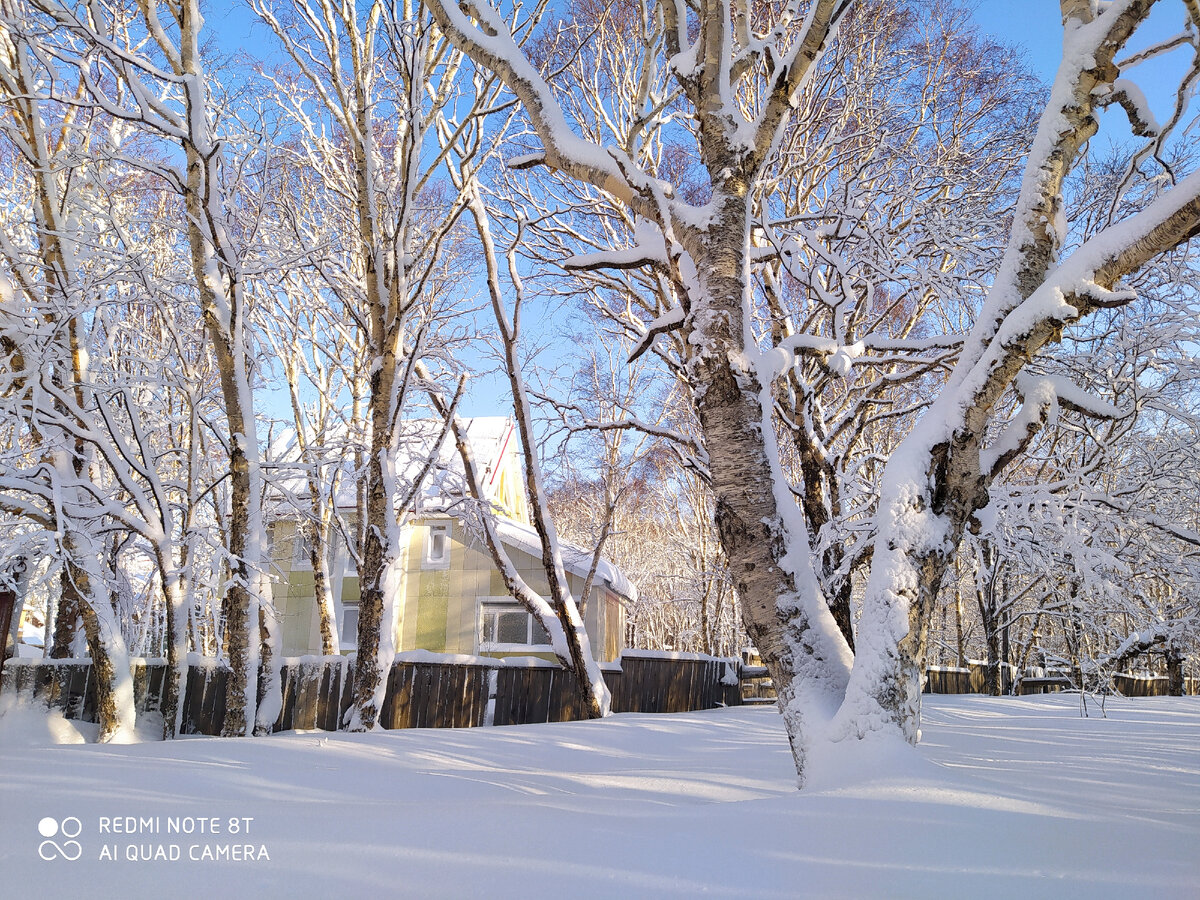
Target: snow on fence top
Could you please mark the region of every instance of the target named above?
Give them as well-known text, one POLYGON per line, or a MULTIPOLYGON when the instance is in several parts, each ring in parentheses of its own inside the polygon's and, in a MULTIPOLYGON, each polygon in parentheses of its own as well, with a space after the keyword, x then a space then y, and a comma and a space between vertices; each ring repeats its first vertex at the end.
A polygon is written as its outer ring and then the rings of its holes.
POLYGON ((656 650, 627 649, 621 652, 623 658, 644 658, 701 661, 718 661, 732 663, 741 662, 737 658, 729 657, 717 657, 699 653, 656 650))
MULTIPOLYGON (((29 657, 21 657, 15 656, 3 661, 4 668, 22 666, 61 666, 91 662, 90 657, 75 658, 29 657)), ((129 657, 130 666, 152 666, 165 665, 167 661, 161 657, 129 657)), ((189 663, 193 654, 189 654, 189 663)))
POLYGON ((505 666, 505 661, 501 659, 463 654, 453 654, 439 653, 422 649, 416 649, 402 652, 396 654, 393 661, 399 663, 413 663, 443 665, 467 665, 499 668, 505 666))

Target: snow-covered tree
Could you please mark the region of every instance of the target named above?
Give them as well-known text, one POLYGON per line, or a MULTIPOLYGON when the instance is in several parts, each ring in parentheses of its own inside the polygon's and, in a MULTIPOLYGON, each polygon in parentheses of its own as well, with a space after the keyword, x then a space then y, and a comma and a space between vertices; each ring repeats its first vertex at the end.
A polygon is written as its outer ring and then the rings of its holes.
POLYGON ((234 223, 234 180, 225 169, 226 155, 216 123, 212 86, 201 46, 204 21, 196 1, 164 6, 151 2, 132 9, 116 4, 69 5, 50 0, 33 4, 55 26, 44 37, 45 55, 77 78, 81 94, 70 101, 133 128, 157 143, 155 150, 130 159, 139 169, 150 173, 178 195, 185 211, 188 254, 201 320, 217 362, 228 459, 230 510, 226 530, 229 575, 222 608, 230 667, 225 732, 233 736, 269 730, 279 710, 278 676, 273 661, 276 627, 264 559, 265 541, 261 504, 263 485, 253 392, 254 340, 247 303, 244 235, 234 223))
POLYGON ((359 330, 363 345, 361 364, 366 378, 364 464, 357 553, 361 595, 353 708, 348 725, 352 730, 375 728, 394 652, 395 601, 402 576, 402 529, 436 455, 436 446, 414 475, 396 468, 405 420, 422 409, 416 398, 427 392, 441 393, 440 377, 452 383, 457 365, 444 345, 463 295, 451 290, 462 268, 454 253, 454 230, 467 202, 447 179, 447 165, 466 178, 483 159, 476 121, 494 99, 495 89, 465 66, 460 52, 439 34, 421 5, 374 2, 365 6, 325 0, 310 4, 257 0, 251 5, 282 45, 296 74, 273 76, 294 136, 290 152, 324 181, 325 200, 314 209, 297 209, 292 217, 325 296, 340 305, 359 330))
POLYGON ((0 20, 0 99, 3 110, 2 136, 17 184, 6 183, 4 226, 0 231, 0 346, 7 376, 2 395, 6 446, 0 473, 4 511, 55 534, 61 559, 54 655, 68 655, 77 616, 82 619, 97 678, 97 710, 102 742, 133 728, 133 696, 127 649, 116 613, 107 596, 102 530, 108 497, 100 494, 93 445, 81 432, 94 404, 87 318, 93 311, 94 272, 87 262, 104 177, 88 161, 92 116, 53 96, 44 83, 49 74, 36 46, 24 35, 32 17, 6 16, 0 20))
MULTIPOLYGON (((630 212, 626 243, 572 262, 575 266, 655 267, 663 273, 666 306, 648 333, 679 332, 717 504, 717 523, 741 598, 746 625, 775 681, 801 779, 811 750, 821 742, 881 734, 916 740, 927 633, 940 583, 969 519, 988 502, 987 485, 1017 458, 1052 410, 1064 405, 1104 415, 1108 410, 1066 379, 1026 375, 1025 365, 1059 341, 1065 329, 1099 309, 1126 304, 1133 296, 1122 280, 1164 252, 1187 242, 1200 224, 1200 176, 1179 177, 1143 209, 1114 221, 1068 254, 1062 254, 1070 211, 1064 209, 1064 183, 1097 130, 1101 106, 1119 102, 1128 109, 1137 133, 1164 134, 1148 122, 1138 89, 1121 71, 1145 57, 1118 59, 1153 3, 1130 0, 1103 5, 1065 0, 1063 60, 1028 152, 1013 219, 997 265, 979 279, 988 291, 942 390, 884 466, 870 549, 871 563, 853 657, 821 586, 809 530, 792 494, 773 417, 777 384, 809 350, 819 350, 848 372, 882 354, 936 349, 944 338, 876 334, 847 343, 839 331, 773 340, 754 332, 755 268, 769 249, 782 255, 783 241, 759 248, 757 201, 803 93, 816 82, 854 3, 829 0, 753 9, 718 2, 646 4, 631 18, 638 32, 639 117, 589 133, 561 96, 586 88, 551 84, 539 60, 521 52, 502 13, 484 2, 432 0, 433 15, 460 48, 500 76, 522 105, 538 145, 509 165, 542 167, 599 190, 630 212), (646 125, 669 117, 693 165, 685 174, 702 182, 699 189, 638 152, 646 125), (1015 391, 1024 403, 1008 422, 1001 401, 1015 391)), ((964 214, 982 229, 991 217, 967 208, 964 214)), ((1194 51, 1195 24, 1178 40, 1194 51)), ((868 201, 886 202, 866 185, 868 201)), ((1178 103, 1186 105, 1188 77, 1178 103)))

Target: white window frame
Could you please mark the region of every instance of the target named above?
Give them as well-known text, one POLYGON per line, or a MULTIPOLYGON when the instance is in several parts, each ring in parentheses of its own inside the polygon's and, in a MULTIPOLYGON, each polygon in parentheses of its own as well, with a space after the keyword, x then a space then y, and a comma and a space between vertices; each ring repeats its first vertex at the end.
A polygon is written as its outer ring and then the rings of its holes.
POLYGON ((332 540, 336 565, 340 565, 343 577, 357 577, 358 571, 358 564, 347 542, 347 537, 340 528, 334 527, 332 540))
POLYGON ((290 567, 291 571, 304 570, 311 570, 312 566, 310 553, 311 543, 306 534, 305 522, 296 521, 294 528, 294 532, 292 536, 292 555, 290 567))
POLYGON ((359 613, 360 607, 359 603, 341 603, 337 626, 340 649, 344 652, 357 649, 358 639, 359 613), (353 640, 346 635, 346 614, 352 610, 354 614, 354 622, 355 626, 353 640))
MULTIPOLYGON (((541 629, 540 625, 531 613, 510 597, 487 597, 479 599, 476 633, 479 652, 523 653, 553 653, 552 646, 548 634, 544 643, 534 643, 532 639, 535 633, 534 629, 541 629), (496 640, 484 641, 484 627, 487 616, 513 612, 519 612, 525 614, 527 642, 521 643, 502 643, 496 640)), ((499 624, 493 626, 493 634, 499 624)))
POLYGON ((426 526, 426 531, 422 564, 422 569, 446 569, 450 567, 453 531, 452 522, 433 522, 426 526), (442 535, 443 539, 442 545, 443 551, 441 555, 436 558, 433 554, 436 534, 442 535))

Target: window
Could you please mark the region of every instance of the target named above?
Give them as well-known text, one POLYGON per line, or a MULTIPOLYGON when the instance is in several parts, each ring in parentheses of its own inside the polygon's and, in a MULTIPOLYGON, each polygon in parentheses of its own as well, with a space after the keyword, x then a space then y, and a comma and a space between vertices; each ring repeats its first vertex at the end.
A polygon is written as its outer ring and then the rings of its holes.
POLYGON ((295 570, 311 568, 311 559, 312 543, 308 531, 307 523, 297 523, 294 537, 291 569, 295 570))
POLYGON ((543 651, 550 646, 550 640, 545 631, 523 607, 512 603, 501 603, 482 601, 481 606, 479 645, 481 651, 543 651))
POLYGON ((341 628, 339 638, 342 650, 352 649, 357 646, 357 636, 359 617, 359 605, 344 605, 342 609, 341 628))
POLYGON ((342 562, 344 577, 355 577, 357 573, 357 563, 354 553, 354 543, 347 543, 347 539, 354 542, 354 535, 337 532, 335 543, 337 559, 342 562))
POLYGON ((446 524, 435 524, 427 526, 427 530, 424 560, 424 568, 448 568, 450 560, 450 526, 446 524))

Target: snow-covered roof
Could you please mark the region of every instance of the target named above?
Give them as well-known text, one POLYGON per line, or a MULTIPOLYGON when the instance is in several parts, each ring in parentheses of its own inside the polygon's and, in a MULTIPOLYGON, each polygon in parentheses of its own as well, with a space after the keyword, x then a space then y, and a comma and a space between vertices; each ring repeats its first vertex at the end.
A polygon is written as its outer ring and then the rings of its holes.
MULTIPOLYGON (((506 454, 515 450, 517 441, 511 419, 504 417, 477 417, 466 420, 467 438, 478 466, 485 498, 491 498, 497 486, 497 482, 506 454)), ((465 492, 465 470, 452 433, 448 433, 438 449, 437 460, 422 493, 422 508, 442 507, 462 497, 465 492)), ((427 449, 437 437, 441 423, 422 420, 430 429, 424 434, 402 435, 397 457, 397 475, 405 483, 418 477, 427 455, 427 449), (406 468, 401 471, 401 460, 406 468)))
MULTIPOLYGON (((522 550, 540 560, 542 554, 540 539, 532 527, 509 520, 498 519, 496 523, 499 535, 504 543, 522 550)), ((631 602, 636 601, 638 595, 636 587, 615 565, 602 557, 598 563, 596 579, 613 591, 631 602)), ((582 578, 586 578, 591 566, 592 552, 559 539, 559 546, 565 569, 582 578)))
MULTIPOLYGON (((501 487, 500 476, 507 463, 520 481, 520 464, 516 456, 518 441, 511 418, 496 416, 464 419, 468 439, 482 478, 486 498, 493 499, 501 487)), ((465 471, 452 434, 449 430, 438 447, 435 462, 416 497, 415 512, 419 514, 455 513, 453 507, 465 494, 465 471)), ((404 422, 393 456, 396 478, 402 489, 420 477, 431 449, 444 428, 441 420, 423 419, 404 422)), ((286 518, 293 514, 289 498, 307 497, 307 482, 298 464, 301 458, 292 429, 272 441, 267 456, 281 475, 274 480, 279 492, 275 499, 275 515, 286 518)), ((325 441, 331 463, 344 456, 343 471, 337 494, 337 505, 346 511, 356 506, 353 458, 354 441, 347 440, 344 430, 341 435, 325 441)), ((541 559, 540 539, 530 526, 501 517, 496 520, 503 542, 541 559)), ((615 565, 602 558, 597 566, 597 580, 629 601, 637 600, 637 589, 615 565)), ((592 552, 560 540, 560 548, 566 569, 584 579, 590 569, 592 552)))
MULTIPOLYGON (((516 439, 511 419, 502 416, 465 418, 467 437, 483 478, 485 497, 495 489, 505 455, 513 451, 516 439)), ((443 508, 464 495, 465 471, 451 430, 447 430, 436 451, 436 459, 417 496, 416 505, 419 510, 428 511, 443 508)), ((403 423, 393 454, 396 479, 402 490, 421 476, 432 447, 443 431, 443 421, 434 419, 413 419, 403 423)), ((272 440, 267 452, 268 462, 279 472, 274 484, 284 497, 305 497, 308 493, 307 482, 300 465, 301 457, 294 429, 288 428, 272 440)), ((343 427, 337 434, 327 436, 321 441, 325 451, 321 458, 331 463, 340 462, 342 472, 335 502, 341 509, 353 509, 356 502, 355 493, 354 452, 366 449, 360 436, 350 435, 343 427)), ((279 512, 288 502, 279 497, 279 512)))

